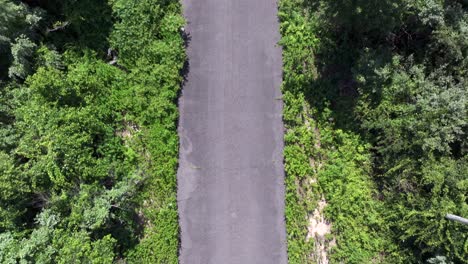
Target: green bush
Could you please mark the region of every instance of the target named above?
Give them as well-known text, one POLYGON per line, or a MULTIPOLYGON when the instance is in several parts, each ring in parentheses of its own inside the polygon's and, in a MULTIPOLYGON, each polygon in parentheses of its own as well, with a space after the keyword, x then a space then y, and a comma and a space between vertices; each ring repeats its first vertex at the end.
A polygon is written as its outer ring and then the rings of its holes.
POLYGON ((28 262, 49 263, 111 263, 122 260, 133 263, 177 263, 179 241, 176 199, 176 173, 178 153, 177 119, 178 115, 176 102, 182 78, 180 72, 185 61, 184 44, 179 31, 184 22, 179 1, 153 0, 142 1, 126 0, 105 2, 85 1, 47 1, 34 8, 8 0, 0 8, 0 15, 5 23, 0 26, 0 48, 12 46, 0 63, 10 69, 10 78, 2 71, 0 87, 0 174, 0 218, 0 263, 28 262), (18 11, 16 17, 9 13, 13 8, 18 11), (118 59, 114 65, 107 63, 113 59, 118 59), (108 49, 112 56, 105 56, 108 49))
POLYGON ((467 217, 466 186, 466 135, 467 131, 466 76, 468 48, 466 33, 468 23, 467 6, 464 1, 316 1, 282 0, 280 4, 282 43, 284 50, 284 118, 287 128, 285 157, 287 173, 287 221, 290 263, 304 263, 312 252, 305 240, 307 224, 305 220, 311 209, 300 195, 304 189, 311 188, 329 202, 324 212, 332 226, 332 238, 336 239, 337 246, 328 251, 332 263, 421 263, 430 262, 465 263, 468 258, 466 226, 445 220, 447 212, 467 217), (319 187, 310 186, 304 177, 313 178, 319 187), (313 164, 314 174, 309 173, 308 164, 313 164), (311 144, 304 137, 316 142, 311 144))

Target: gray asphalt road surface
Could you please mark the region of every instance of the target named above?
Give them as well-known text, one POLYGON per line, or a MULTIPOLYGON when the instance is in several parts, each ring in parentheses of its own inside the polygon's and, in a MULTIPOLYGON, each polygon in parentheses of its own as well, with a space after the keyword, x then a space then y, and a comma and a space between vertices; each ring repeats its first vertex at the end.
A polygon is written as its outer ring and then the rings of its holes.
POLYGON ((275 0, 183 0, 184 12, 189 24, 184 28, 189 37, 188 55, 189 63, 187 79, 180 101, 179 133, 181 141, 178 177, 178 201, 181 231, 180 263, 185 264, 250 264, 280 264, 287 263, 285 226, 284 219, 284 189, 282 105, 280 89, 282 72, 281 49, 276 45, 280 38, 277 14, 277 4, 275 0))

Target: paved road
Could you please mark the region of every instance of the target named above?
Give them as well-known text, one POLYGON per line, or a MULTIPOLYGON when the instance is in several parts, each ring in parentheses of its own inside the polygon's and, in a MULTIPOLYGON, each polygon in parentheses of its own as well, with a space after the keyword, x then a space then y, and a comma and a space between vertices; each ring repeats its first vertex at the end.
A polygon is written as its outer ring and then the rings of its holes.
POLYGON ((179 134, 181 139, 180 164, 178 175, 178 201, 182 240, 180 259, 181 264, 251 264, 287 264, 284 214, 283 129, 281 113, 282 107, 280 88, 282 71, 281 50, 276 45, 279 39, 276 1, 272 0, 184 0, 185 15, 188 21, 186 31, 191 37, 188 49, 189 65, 188 80, 184 87, 180 103, 180 115, 179 134))

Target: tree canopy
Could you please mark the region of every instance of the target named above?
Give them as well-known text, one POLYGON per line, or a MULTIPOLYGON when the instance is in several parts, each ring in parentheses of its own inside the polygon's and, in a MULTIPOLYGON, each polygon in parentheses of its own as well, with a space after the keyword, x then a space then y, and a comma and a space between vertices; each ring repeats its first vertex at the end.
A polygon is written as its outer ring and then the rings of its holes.
POLYGON ((178 142, 176 127, 177 112, 176 99, 181 80, 180 71, 185 60, 183 41, 179 29, 184 22, 179 2, 154 0, 138 1, 129 0, 111 1, 30 1, 0 0, 0 238, 0 263, 112 263, 120 261, 141 263, 142 258, 148 263, 173 263, 177 261, 178 237, 175 178, 178 142))
POLYGON ((468 217, 467 125, 468 13, 466 1, 425 0, 421 1, 333 1, 281 0, 280 7, 284 67, 285 121, 291 137, 286 140, 286 146, 302 149, 302 152, 285 152, 287 174, 291 178, 287 197, 297 197, 285 204, 295 212, 287 218, 289 238, 289 258, 292 263, 314 262, 317 255, 314 246, 319 240, 307 241, 307 222, 303 221, 312 214, 317 204, 298 206, 296 201, 306 199, 299 194, 310 188, 316 199, 326 199, 328 204, 325 215, 331 223, 332 231, 325 240, 329 259, 334 263, 466 263, 468 256, 468 226, 445 219, 447 213, 468 217), (300 173, 287 171, 294 164, 303 168, 300 173), (309 157, 299 159, 303 152, 309 157), (318 185, 307 186, 311 180, 318 185))

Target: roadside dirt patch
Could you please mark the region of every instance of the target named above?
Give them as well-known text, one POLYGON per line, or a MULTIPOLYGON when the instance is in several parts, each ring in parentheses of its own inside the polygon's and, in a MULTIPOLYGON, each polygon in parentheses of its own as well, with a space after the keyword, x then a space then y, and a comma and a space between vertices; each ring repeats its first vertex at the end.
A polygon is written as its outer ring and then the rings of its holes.
POLYGON ((331 223, 325 219, 324 214, 324 210, 327 205, 327 201, 322 197, 322 199, 318 201, 317 206, 312 215, 309 215, 309 224, 308 228, 307 241, 313 238, 315 250, 312 254, 312 259, 314 259, 317 264, 329 264, 328 253, 328 249, 336 245, 334 237, 331 241, 327 241, 327 235, 331 233, 331 223))
MULTIPOLYGON (((328 204, 326 200, 323 196, 317 201, 314 211, 308 216, 308 231, 306 241, 310 241, 313 240, 314 244, 314 250, 310 253, 310 258, 318 264, 328 264, 329 262, 328 253, 330 249, 336 245, 336 241, 334 237, 330 240, 332 224, 325 218, 324 211, 328 204)), ((304 108, 307 114, 305 118, 304 123, 309 131, 313 131, 315 141, 313 146, 316 150, 321 149, 320 132, 308 110, 307 105, 304 108)), ((308 183, 311 185, 318 184, 317 172, 322 168, 323 162, 321 155, 319 153, 317 156, 309 158, 309 163, 316 173, 313 177, 309 178, 308 183)))

